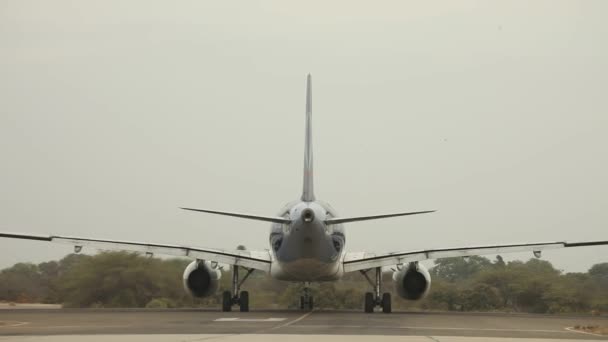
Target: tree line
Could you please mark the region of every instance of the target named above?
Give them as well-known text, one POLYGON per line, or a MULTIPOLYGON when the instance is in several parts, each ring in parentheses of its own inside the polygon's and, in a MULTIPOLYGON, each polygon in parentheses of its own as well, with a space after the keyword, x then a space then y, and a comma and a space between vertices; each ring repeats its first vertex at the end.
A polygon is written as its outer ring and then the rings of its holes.
MULTIPOLYGON (((22 303, 59 303, 66 307, 137 307, 160 308, 195 307, 219 307, 221 291, 230 289, 230 272, 224 271, 217 295, 202 299, 195 299, 186 294, 182 285, 182 272, 191 260, 153 258, 126 252, 103 252, 95 255, 70 254, 62 259, 38 264, 20 263, 0 271, 0 301, 22 303)), ((438 259, 430 271, 432 278, 431 291, 425 299, 415 302, 401 300, 396 293, 390 271, 383 275, 385 290, 393 293, 393 309, 414 310, 499 311, 550 313, 608 312, 608 263, 595 264, 585 273, 565 273, 554 268, 550 262, 538 259, 506 262, 498 255, 494 261, 484 257, 438 259)), ((254 272, 243 287, 251 293, 250 305, 254 308, 297 308, 303 284, 276 281, 262 272, 254 272)), ((372 289, 359 273, 350 273, 338 282, 312 284, 316 307, 338 309, 362 309, 364 293, 372 289)))

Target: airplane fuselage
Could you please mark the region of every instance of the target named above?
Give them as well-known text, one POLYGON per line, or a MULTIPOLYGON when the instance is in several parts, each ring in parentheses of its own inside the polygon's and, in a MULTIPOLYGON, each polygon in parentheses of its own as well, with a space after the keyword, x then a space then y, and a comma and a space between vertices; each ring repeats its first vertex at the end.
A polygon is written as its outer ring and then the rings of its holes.
POLYGON ((326 281, 339 279, 343 275, 342 260, 345 254, 345 237, 343 224, 325 224, 326 219, 337 217, 335 210, 328 204, 320 201, 307 202, 303 201, 295 201, 287 204, 277 215, 291 220, 290 224, 274 223, 271 228, 270 237, 270 247, 272 260, 271 275, 278 280, 297 281, 326 281))

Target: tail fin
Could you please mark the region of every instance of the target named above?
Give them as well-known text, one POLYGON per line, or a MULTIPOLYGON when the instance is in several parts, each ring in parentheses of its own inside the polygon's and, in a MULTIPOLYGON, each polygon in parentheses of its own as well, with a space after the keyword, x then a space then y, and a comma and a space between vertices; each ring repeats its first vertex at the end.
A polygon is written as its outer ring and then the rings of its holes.
POLYGON ((313 178, 313 162, 312 139, 312 102, 311 75, 309 74, 307 78, 306 108, 306 120, 305 143, 304 168, 303 185, 303 191, 301 199, 303 201, 310 202, 315 201, 313 178))

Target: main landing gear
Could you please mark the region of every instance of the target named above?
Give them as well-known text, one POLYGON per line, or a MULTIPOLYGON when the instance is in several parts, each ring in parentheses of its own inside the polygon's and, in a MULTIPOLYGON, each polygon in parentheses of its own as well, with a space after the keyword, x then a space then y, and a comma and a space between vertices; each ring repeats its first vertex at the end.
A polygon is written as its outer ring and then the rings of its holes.
POLYGON ((305 309, 312 310, 313 310, 314 306, 313 296, 310 293, 310 288, 309 290, 310 283, 306 282, 305 281, 304 286, 303 294, 300 298, 300 309, 305 310, 305 309))
POLYGON ((382 312, 387 313, 391 313, 391 297, 390 293, 383 293, 381 297, 382 280, 382 276, 381 267, 375 267, 375 282, 371 280, 367 273, 370 269, 360 271, 363 276, 367 279, 374 289, 374 292, 365 292, 365 300, 364 311, 367 313, 373 313, 376 306, 382 307, 382 312))
POLYGON ((245 281, 254 270, 255 269, 247 269, 246 268, 247 272, 239 282, 239 266, 234 265, 232 272, 232 291, 224 291, 222 295, 222 312, 230 312, 233 305, 238 305, 241 312, 249 312, 249 295, 248 291, 240 291, 240 288, 245 281))

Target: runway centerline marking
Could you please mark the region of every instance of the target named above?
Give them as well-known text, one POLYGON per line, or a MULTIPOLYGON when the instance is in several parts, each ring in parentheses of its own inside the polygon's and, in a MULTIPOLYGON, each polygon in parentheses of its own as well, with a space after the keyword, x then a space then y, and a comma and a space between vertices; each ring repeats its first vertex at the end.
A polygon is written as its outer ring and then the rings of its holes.
POLYGON ((267 318, 263 319, 245 318, 240 318, 236 317, 234 318, 218 318, 213 321, 216 322, 280 322, 286 320, 286 318, 267 318))
POLYGON ((29 324, 29 322, 11 321, 0 321, 0 328, 16 327, 24 325, 29 324), (7 324, 4 324, 5 323, 7 324))
POLYGON ((293 320, 278 326, 272 328, 269 330, 276 330, 285 327, 287 327, 304 319, 313 313, 314 310, 313 310, 309 312, 308 312, 301 316, 293 320))

